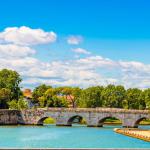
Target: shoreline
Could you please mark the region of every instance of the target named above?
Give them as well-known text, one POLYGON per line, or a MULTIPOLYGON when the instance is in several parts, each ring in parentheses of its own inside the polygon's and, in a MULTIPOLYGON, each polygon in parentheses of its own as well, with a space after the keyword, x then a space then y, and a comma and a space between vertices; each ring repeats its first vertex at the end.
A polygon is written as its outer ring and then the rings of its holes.
POLYGON ((150 142, 150 130, 137 129, 133 128, 116 128, 115 127, 114 132, 128 136, 142 140, 147 141, 145 142, 150 142))

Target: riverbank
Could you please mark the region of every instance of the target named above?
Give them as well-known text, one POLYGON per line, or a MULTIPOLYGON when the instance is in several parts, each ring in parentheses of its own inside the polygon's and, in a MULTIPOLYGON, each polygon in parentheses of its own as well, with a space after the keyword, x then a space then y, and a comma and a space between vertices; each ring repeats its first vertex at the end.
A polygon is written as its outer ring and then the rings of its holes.
POLYGON ((137 138, 145 141, 150 142, 150 130, 137 129, 129 128, 130 129, 125 128, 123 129, 119 128, 115 128, 114 131, 117 133, 121 134, 135 138, 137 138))

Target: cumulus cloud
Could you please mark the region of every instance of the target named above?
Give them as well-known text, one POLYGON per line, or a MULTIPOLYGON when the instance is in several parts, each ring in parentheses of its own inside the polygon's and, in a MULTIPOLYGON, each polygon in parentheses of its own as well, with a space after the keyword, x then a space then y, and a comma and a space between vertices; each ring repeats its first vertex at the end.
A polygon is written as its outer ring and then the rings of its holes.
POLYGON ((88 55, 92 53, 86 50, 87 49, 79 48, 75 48, 77 49, 73 49, 72 51, 78 54, 83 54, 88 55))
POLYGON ((2 45, 1 43, 0 48, 0 58, 4 58, 6 59, 10 57, 15 57, 13 58, 20 57, 25 57, 35 54, 36 52, 35 50, 25 46, 21 46, 10 44, 2 45))
MULTIPOLYGON (((84 57, 62 61, 63 60, 57 61, 45 62, 38 59, 33 56, 37 52, 32 47, 32 45, 49 43, 55 41, 57 37, 54 32, 46 32, 40 29, 32 29, 28 27, 23 27, 17 28, 18 27, 11 28, 7 28, 2 32, 0 32, 0 42, 1 40, 0 49, 0 69, 6 68, 15 70, 20 73, 23 78, 23 85, 37 85, 42 83, 49 84, 56 86, 76 86, 85 87, 97 85, 117 84, 121 84, 128 88, 133 87, 146 88, 150 87, 150 64, 145 64, 141 62, 133 61, 117 61, 97 55, 98 56, 89 55, 90 53, 88 50, 79 48, 71 50, 78 54, 85 54, 84 57)), ((83 39, 79 36, 72 36, 68 38, 68 44, 79 44, 83 39)))
POLYGON ((77 61, 81 66, 85 66, 89 68, 95 68, 96 67, 101 68, 102 67, 113 68, 118 66, 118 62, 116 62, 108 58, 104 58, 101 56, 88 56, 90 57, 82 58, 78 59, 77 61))
POLYGON ((77 45, 81 43, 83 39, 81 36, 70 36, 69 38, 68 36, 67 42, 68 44, 77 45))
POLYGON ((126 88, 132 87, 136 87, 143 88, 150 87, 150 65, 144 64, 140 62, 136 62, 128 61, 129 62, 121 61, 116 61, 106 58, 99 56, 91 56, 74 60, 62 61, 43 62, 37 59, 30 56, 25 56, 23 59, 19 57, 15 59, 13 57, 8 59, 0 58, 0 69, 5 68, 12 69, 18 71, 22 75, 24 79, 23 84, 30 85, 37 85, 42 83, 49 84, 56 86, 76 86, 85 87, 97 85, 118 84, 125 85, 126 88))
POLYGON ((22 27, 11 27, 7 28, 2 32, 0 32, 0 40, 6 42, 15 44, 20 45, 27 45, 25 46, 34 45, 41 44, 50 43, 55 41, 57 37, 56 33, 52 32, 53 31, 49 32, 46 32, 41 29, 32 29, 28 27, 24 26, 20 26, 22 27))

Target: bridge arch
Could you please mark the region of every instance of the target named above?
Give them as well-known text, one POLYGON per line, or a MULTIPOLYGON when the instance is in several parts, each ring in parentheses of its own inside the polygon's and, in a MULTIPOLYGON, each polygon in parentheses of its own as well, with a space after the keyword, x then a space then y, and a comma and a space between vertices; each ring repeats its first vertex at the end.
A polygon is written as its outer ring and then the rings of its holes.
MULTIPOLYGON (((79 120, 81 118, 84 118, 87 122, 87 126, 91 127, 98 126, 102 126, 105 119, 110 117, 114 117, 118 119, 123 122, 122 123, 123 127, 133 127, 138 126, 139 122, 145 118, 150 119, 150 115, 148 110, 128 110, 120 109, 100 108, 96 109, 90 108, 76 108, 72 109, 68 108, 50 108, 46 109, 28 110, 25 110, 18 113, 20 113, 20 117, 17 113, 17 122, 20 124, 34 124, 32 125, 39 124, 43 124, 44 119, 48 118, 46 117, 51 117, 55 119, 56 121, 56 125, 61 126, 67 126, 68 124, 72 125, 73 121, 76 117, 74 116, 78 116, 79 120)), ((2 111, 4 114, 7 113, 2 111)), ((2 121, 5 123, 5 120, 2 121)))
POLYGON ((88 123, 88 118, 84 116, 80 115, 72 115, 74 116, 70 116, 67 121, 67 125, 72 126, 73 123, 80 123, 82 119, 83 121, 83 118, 85 122, 88 123))
POLYGON ((43 116, 45 117, 41 117, 37 122, 37 125, 43 125, 45 120, 48 118, 51 118, 55 120, 56 123, 56 118, 54 118, 50 116, 43 116))
POLYGON ((142 117, 138 119, 137 119, 134 124, 134 127, 137 128, 138 128, 139 125, 141 121, 142 121, 146 119, 150 119, 146 117, 142 117))
POLYGON ((120 121, 120 124, 123 125, 123 121, 120 117, 114 116, 105 116, 105 117, 98 119, 98 123, 97 126, 99 127, 103 127, 104 124, 107 119, 111 119, 112 118, 120 121))

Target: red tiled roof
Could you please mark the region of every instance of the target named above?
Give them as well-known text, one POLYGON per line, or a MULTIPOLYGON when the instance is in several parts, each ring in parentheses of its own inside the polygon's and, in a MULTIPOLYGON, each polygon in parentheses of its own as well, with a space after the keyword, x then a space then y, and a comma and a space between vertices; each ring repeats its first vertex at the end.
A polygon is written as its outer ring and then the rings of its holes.
POLYGON ((25 89, 23 92, 23 96, 25 97, 32 98, 32 93, 31 89, 25 89))

